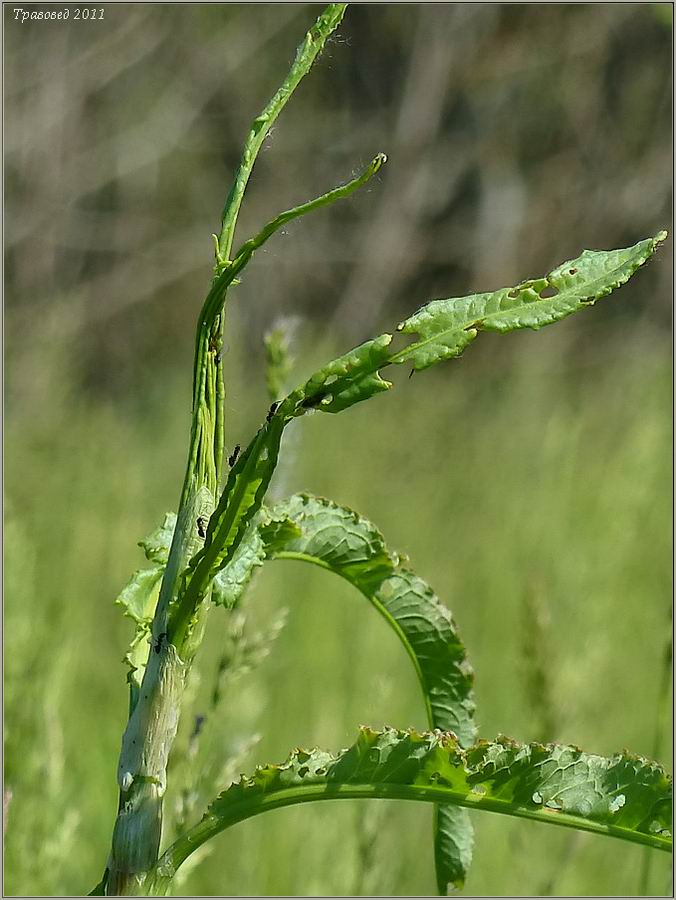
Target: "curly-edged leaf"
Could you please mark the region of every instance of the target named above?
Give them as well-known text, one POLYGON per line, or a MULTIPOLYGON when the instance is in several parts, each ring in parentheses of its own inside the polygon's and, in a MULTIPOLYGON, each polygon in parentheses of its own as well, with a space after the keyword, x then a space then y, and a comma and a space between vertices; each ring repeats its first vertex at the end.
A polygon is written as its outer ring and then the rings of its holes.
POLYGON ((132 709, 136 705, 150 650, 151 636, 151 624, 142 623, 137 625, 136 629, 128 650, 123 659, 124 663, 128 666, 127 681, 131 689, 130 704, 132 709))
POLYGON ((281 509, 280 511, 274 510, 273 512, 265 511, 262 516, 262 520, 258 526, 258 532, 265 545, 277 543, 282 543, 293 540, 301 536, 302 532, 301 527, 293 520, 281 509))
POLYGON ((503 737, 493 742, 482 741, 464 750, 454 735, 438 731, 428 733, 362 728, 355 745, 337 754, 316 750, 295 750, 284 764, 258 767, 251 778, 244 776, 212 802, 201 822, 184 834, 160 859, 148 882, 155 890, 164 891, 177 868, 197 847, 224 829, 265 811, 311 801, 364 798, 401 799, 442 802, 603 834, 667 851, 671 850, 671 780, 659 764, 624 752, 611 757, 594 756, 569 745, 521 744, 503 737))
POLYGON ((256 568, 262 566, 265 559, 265 553, 264 546, 257 528, 253 526, 242 540, 229 563, 215 576, 212 584, 211 599, 213 603, 231 609, 237 605, 249 584, 256 568))
POLYGON ((250 527, 230 561, 215 577, 212 584, 211 598, 214 603, 230 609, 237 605, 249 584, 255 569, 261 566, 265 560, 267 543, 283 542, 297 537, 300 532, 298 526, 287 518, 272 516, 267 512, 258 516, 259 521, 250 527))
POLYGON ((160 584, 165 566, 158 564, 153 567, 135 572, 114 602, 123 608, 124 614, 136 623, 135 631, 128 650, 123 659, 129 668, 127 679, 132 691, 131 702, 135 704, 137 693, 142 680, 149 649, 151 624, 158 598, 160 584))
POLYGON ((412 363, 414 369, 421 370, 443 360, 459 356, 481 330, 507 332, 524 328, 538 329, 591 305, 623 284, 647 261, 667 235, 663 230, 654 237, 639 242, 630 248, 608 251, 584 251, 578 258, 561 264, 547 276, 526 281, 514 287, 457 298, 432 301, 401 323, 396 330, 403 335, 418 335, 418 339, 397 352, 390 350, 391 335, 384 334, 323 367, 281 403, 281 411, 288 417, 300 416, 309 409, 337 412, 390 387, 379 375, 380 370, 391 364, 412 363))
POLYGON ((132 709, 135 704, 147 661, 150 643, 151 625, 158 600, 161 581, 166 565, 173 534, 176 524, 176 514, 166 512, 163 524, 138 543, 153 566, 135 572, 115 600, 115 604, 123 608, 124 614, 135 622, 136 627, 128 650, 123 659, 129 668, 127 679, 131 689, 131 703, 132 709))
POLYGON ((565 262, 545 277, 527 281, 515 287, 460 298, 432 301, 399 325, 398 331, 405 334, 418 334, 420 339, 399 353, 396 362, 411 362, 416 370, 424 369, 442 360, 458 356, 481 330, 504 332, 525 328, 537 329, 560 320, 578 310, 591 305, 628 281, 631 276, 654 253, 656 248, 666 237, 666 232, 660 232, 657 236, 642 241, 627 249, 608 251, 585 251, 576 259, 565 262))
POLYGON ((167 512, 165 516, 163 524, 156 529, 148 536, 139 542, 139 546, 143 549, 147 559, 152 562, 158 563, 166 566, 168 560, 169 552, 177 519, 176 514, 172 512, 167 512))
POLYGON ((147 624, 151 622, 157 600, 160 581, 165 567, 159 564, 152 567, 136 571, 115 600, 115 604, 122 607, 125 615, 131 618, 138 624, 147 624))
MULTIPOLYGON (((394 630, 411 658, 422 687, 430 727, 454 732, 464 746, 471 744, 477 735, 474 720, 473 676, 464 647, 450 613, 427 584, 402 564, 398 556, 389 552, 382 535, 372 524, 352 511, 327 500, 300 493, 261 514, 258 525, 250 529, 226 567, 215 576, 212 589, 212 601, 227 606, 235 605, 249 581, 253 572, 266 559, 292 559, 312 562, 346 579, 364 595, 394 630)), ((435 858, 440 892, 446 894, 449 883, 461 887, 471 859, 472 829, 465 811, 455 807, 443 807, 436 811, 435 832, 435 858)))
MULTIPOLYGON (((470 744, 477 738, 474 717, 473 676, 464 647, 450 613, 440 602, 431 587, 402 564, 397 556, 388 551, 383 536, 372 524, 352 511, 327 500, 301 493, 276 506, 270 515, 287 519, 297 527, 296 535, 263 534, 267 558, 305 560, 326 568, 348 581, 364 595, 393 628, 411 658, 422 687, 430 727, 454 732, 464 746, 470 744)), ((450 883, 456 888, 462 887, 472 856, 472 827, 466 812, 456 807, 444 806, 435 811, 435 859, 439 892, 446 895, 450 883)))
POLYGON ((468 812, 464 808, 448 804, 437 804, 434 810, 434 847, 435 873, 438 893, 442 896, 449 896, 453 891, 463 889, 472 861, 474 848, 474 830, 468 812))

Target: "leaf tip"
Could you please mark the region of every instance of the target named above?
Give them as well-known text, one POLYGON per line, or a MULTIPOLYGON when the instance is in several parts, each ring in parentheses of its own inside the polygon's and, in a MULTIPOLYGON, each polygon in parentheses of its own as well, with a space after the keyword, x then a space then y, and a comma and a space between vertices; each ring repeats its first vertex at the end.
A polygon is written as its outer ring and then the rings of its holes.
POLYGON ((378 172, 380 168, 388 162, 388 156, 383 152, 379 152, 372 161, 371 166, 371 174, 374 174, 378 172))

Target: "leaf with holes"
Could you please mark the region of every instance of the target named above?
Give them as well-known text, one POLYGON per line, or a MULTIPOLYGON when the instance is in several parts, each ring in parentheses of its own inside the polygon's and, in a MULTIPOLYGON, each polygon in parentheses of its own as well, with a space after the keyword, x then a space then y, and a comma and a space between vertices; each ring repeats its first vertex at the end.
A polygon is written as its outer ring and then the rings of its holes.
POLYGON ((445 802, 475 810, 493 812, 609 836, 667 851, 671 851, 671 780, 659 764, 623 753, 608 758, 586 753, 575 747, 552 744, 522 744, 504 738, 463 749, 455 736, 439 731, 424 733, 362 728, 355 745, 335 755, 319 750, 295 750, 284 764, 263 766, 226 790, 211 804, 202 820, 170 846, 148 878, 153 892, 165 892, 175 871, 195 849, 226 828, 266 811, 307 802, 344 799, 373 798, 445 802))
POLYGON ((424 369, 442 360, 458 356, 482 329, 503 333, 524 328, 537 329, 560 320, 577 311, 591 305, 628 281, 635 271, 647 261, 667 235, 661 232, 653 238, 646 239, 627 249, 608 251, 585 251, 576 259, 563 263, 545 277, 524 282, 516 287, 459 298, 432 301, 399 325, 397 330, 404 334, 419 334, 419 340, 398 354, 397 362, 411 362, 416 370, 424 369))
POLYGON ((391 364, 412 363, 415 370, 421 370, 441 361, 458 356, 482 329, 504 333, 525 328, 537 329, 556 322, 579 310, 586 308, 625 283, 654 253, 668 235, 663 230, 654 237, 643 240, 629 248, 609 251, 584 251, 577 259, 565 262, 553 270, 548 276, 523 282, 515 287, 463 297, 432 301, 397 326, 397 331, 403 335, 418 335, 418 339, 397 352, 391 349, 392 335, 385 334, 363 344, 320 369, 303 385, 290 394, 281 405, 280 412, 288 418, 302 415, 310 409, 336 413, 391 387, 379 374, 382 369, 391 364))

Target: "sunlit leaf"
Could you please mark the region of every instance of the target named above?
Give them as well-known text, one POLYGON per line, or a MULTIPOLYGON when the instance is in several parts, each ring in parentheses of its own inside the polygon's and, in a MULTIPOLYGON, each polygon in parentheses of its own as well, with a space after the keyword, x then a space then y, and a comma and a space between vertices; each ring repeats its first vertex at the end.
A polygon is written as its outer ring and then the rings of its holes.
POLYGON ((440 731, 424 733, 362 728, 356 744, 336 755, 318 750, 295 750, 284 764, 261 766, 222 793, 210 806, 201 822, 177 840, 160 859, 148 882, 156 892, 164 892, 178 866, 200 845, 224 829, 264 811, 306 802, 362 798, 400 799, 451 803, 475 810, 492 812, 607 835, 667 851, 671 851, 672 782, 661 766, 643 758, 621 753, 608 758, 586 753, 575 747, 562 745, 522 744, 502 737, 492 742, 482 741, 464 750, 455 736, 440 731))
POLYGON ((149 561, 166 565, 173 536, 176 525, 176 514, 172 512, 167 512, 165 516, 163 524, 160 526, 148 536, 139 542, 145 553, 146 557, 149 561))

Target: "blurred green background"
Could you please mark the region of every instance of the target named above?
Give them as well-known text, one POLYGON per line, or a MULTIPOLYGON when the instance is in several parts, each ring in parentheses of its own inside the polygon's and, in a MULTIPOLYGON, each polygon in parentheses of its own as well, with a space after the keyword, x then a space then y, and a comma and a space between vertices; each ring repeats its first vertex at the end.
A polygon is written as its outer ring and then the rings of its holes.
MULTIPOLYGON (((106 5, 104 20, 20 23, 5 6, 5 769, 7 894, 81 894, 97 883, 105 863, 116 806, 115 769, 126 708, 123 657, 132 628, 111 602, 143 557, 135 544, 177 504, 187 448, 193 324, 210 279, 214 231, 247 126, 277 87, 318 5, 106 5)), ((671 221, 671 4, 554 5, 355 5, 272 132, 259 159, 241 217, 241 239, 280 211, 342 182, 382 149, 391 161, 369 188, 340 205, 293 224, 259 252, 229 302, 227 444, 246 443, 266 412, 262 335, 281 316, 295 316, 296 381, 327 357, 388 328, 427 299, 516 284, 590 248, 627 246, 671 221)), ((483 335, 464 358, 396 385, 396 390, 340 417, 314 415, 291 428, 277 491, 311 490, 357 509, 373 520, 453 610, 474 664, 481 735, 569 741, 601 754, 623 749, 670 760, 668 698, 661 698, 671 599, 671 241, 617 296, 541 334, 483 335)), ((326 573, 279 562, 260 573, 241 616, 214 610, 175 757, 174 790, 167 804, 167 832, 185 807, 193 818, 228 779, 261 761, 281 761, 293 745, 346 746, 360 724, 425 725, 415 676, 395 637, 360 597, 326 573), (190 739, 195 715, 208 714, 198 745, 190 739), (209 710, 222 659, 220 707, 209 710)), ((347 802, 275 812, 223 834, 177 890, 189 894, 423 894, 432 892, 431 811, 427 805, 347 802)), ((518 895, 668 894, 671 861, 659 854, 646 877, 644 849, 486 814, 476 816, 476 855, 465 894, 518 895)))

